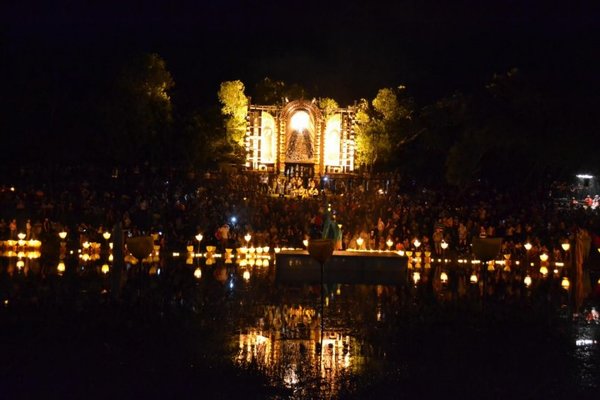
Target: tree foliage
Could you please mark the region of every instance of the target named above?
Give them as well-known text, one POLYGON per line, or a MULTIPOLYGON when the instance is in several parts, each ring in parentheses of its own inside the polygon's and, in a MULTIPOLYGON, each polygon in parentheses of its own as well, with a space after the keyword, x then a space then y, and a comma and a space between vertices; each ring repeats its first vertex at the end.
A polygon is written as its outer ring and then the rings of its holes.
POLYGON ((255 85, 252 98, 252 102, 257 104, 270 105, 280 104, 288 100, 302 99, 306 97, 306 91, 300 86, 296 84, 288 84, 282 81, 274 80, 268 77, 266 77, 255 85))
POLYGON ((245 85, 239 80, 227 81, 221 83, 218 93, 219 100, 222 105, 221 112, 226 117, 225 126, 227 136, 232 143, 242 146, 244 141, 244 137, 246 130, 246 117, 248 109, 248 99, 245 94, 245 85))
POLYGON ((123 67, 116 80, 107 108, 106 120, 108 131, 108 136, 115 158, 118 162, 125 163, 129 161, 164 159, 166 154, 172 154, 168 151, 173 149, 174 142, 171 137, 173 121, 173 109, 169 92, 174 87, 174 82, 165 62, 159 55, 152 53, 139 56, 132 59, 123 67))

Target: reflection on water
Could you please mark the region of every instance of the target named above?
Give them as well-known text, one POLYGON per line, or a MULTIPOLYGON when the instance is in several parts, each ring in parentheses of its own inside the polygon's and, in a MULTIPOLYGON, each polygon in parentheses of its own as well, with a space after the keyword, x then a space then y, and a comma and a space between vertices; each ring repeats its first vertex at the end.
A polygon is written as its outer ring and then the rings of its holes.
MULTIPOLYGON (((484 300, 492 318, 501 318, 506 309, 525 310, 525 315, 553 307, 560 309, 567 297, 558 277, 541 278, 533 271, 490 269, 471 284, 472 269, 451 268, 445 263, 432 263, 428 268, 413 266, 407 275, 407 283, 398 286, 382 285, 281 285, 274 280, 276 265, 264 255, 233 262, 228 251, 224 257, 182 257, 156 260, 158 253, 142 264, 128 260, 121 283, 123 301, 139 304, 146 302, 159 305, 160 313, 167 313, 169 309, 186 310, 185 318, 201 320, 199 326, 209 326, 225 336, 225 344, 218 341, 201 343, 207 347, 226 346, 227 361, 242 367, 254 367, 265 375, 272 386, 287 389, 286 398, 330 398, 348 389, 348 381, 361 376, 384 375, 400 366, 417 385, 425 383, 428 368, 445 375, 449 383, 460 373, 453 373, 454 362, 474 360, 468 371, 477 372, 480 359, 473 355, 472 345, 482 353, 490 349, 510 354, 515 343, 519 345, 518 330, 511 327, 505 329, 510 335, 499 334, 475 343, 468 325, 476 322, 484 300), (452 318, 465 315, 474 317, 466 319, 464 331, 452 332, 459 325, 452 318), (481 279, 488 279, 488 287, 481 285, 481 279)), ((3 308, 9 309, 19 303, 52 301, 58 297, 52 290, 68 293, 70 301, 78 301, 75 291, 87 300, 97 296, 97 305, 111 289, 112 264, 107 254, 90 245, 88 250, 71 255, 61 251, 51 258, 41 257, 39 253, 10 254, 0 259, 3 308)), ((600 326, 595 324, 576 325, 566 344, 572 353, 577 384, 587 388, 598 389, 600 326)), ((507 381, 522 382, 510 372, 514 365, 510 360, 500 365, 507 381)), ((492 369, 481 371, 490 378, 498 372, 492 369)), ((199 327, 193 334, 206 340, 199 327)), ((182 345, 180 349, 182 356, 189 350, 182 345)), ((547 376, 548 384, 555 378, 547 376)), ((530 370, 523 367, 519 373, 530 370)))

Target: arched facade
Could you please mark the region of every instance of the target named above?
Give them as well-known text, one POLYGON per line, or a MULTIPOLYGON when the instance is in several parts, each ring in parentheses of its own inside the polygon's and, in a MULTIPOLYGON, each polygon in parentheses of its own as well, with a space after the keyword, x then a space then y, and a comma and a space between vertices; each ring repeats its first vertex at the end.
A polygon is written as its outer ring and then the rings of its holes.
POLYGON ((246 167, 250 170, 261 171, 289 175, 311 176, 324 174, 347 173, 354 171, 355 142, 354 137, 354 116, 355 112, 353 108, 338 109, 325 116, 313 101, 297 100, 278 106, 249 105, 247 119, 248 123, 245 142, 246 156, 246 167))

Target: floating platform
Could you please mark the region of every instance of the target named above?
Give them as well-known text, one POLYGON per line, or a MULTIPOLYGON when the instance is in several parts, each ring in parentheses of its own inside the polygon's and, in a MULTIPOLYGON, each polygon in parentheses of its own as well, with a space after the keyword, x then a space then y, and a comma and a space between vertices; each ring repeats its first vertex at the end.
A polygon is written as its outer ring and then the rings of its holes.
MULTIPOLYGON (((333 255, 324 265, 323 282, 329 284, 385 284, 400 285, 407 283, 407 258, 390 251, 375 252, 353 251, 335 251, 333 255)), ((281 283, 296 284, 319 284, 321 280, 321 265, 309 255, 307 251, 282 251, 276 255, 276 281, 281 283)))

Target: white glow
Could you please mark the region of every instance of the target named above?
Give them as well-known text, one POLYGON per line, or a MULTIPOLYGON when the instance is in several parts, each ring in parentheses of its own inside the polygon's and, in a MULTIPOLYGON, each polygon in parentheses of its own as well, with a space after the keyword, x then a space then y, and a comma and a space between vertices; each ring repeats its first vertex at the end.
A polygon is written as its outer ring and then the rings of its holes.
POLYGON ((582 179, 590 179, 594 178, 594 176, 589 174, 580 174, 576 175, 577 178, 582 179))
POLYGON ((298 111, 291 117, 290 124, 291 126, 294 131, 301 132, 309 127, 310 118, 307 112, 303 111, 298 111))

